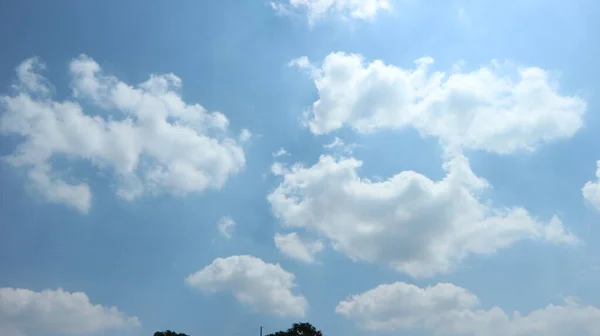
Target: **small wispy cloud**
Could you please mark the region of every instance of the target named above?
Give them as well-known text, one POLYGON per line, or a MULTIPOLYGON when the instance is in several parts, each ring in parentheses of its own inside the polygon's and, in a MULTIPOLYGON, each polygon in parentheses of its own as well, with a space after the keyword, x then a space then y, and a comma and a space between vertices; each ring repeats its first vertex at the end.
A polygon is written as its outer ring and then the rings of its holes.
POLYGON ((250 140, 252 136, 252 133, 248 130, 246 129, 242 129, 241 133, 240 131, 239 140, 241 142, 246 142, 250 140))
POLYGON ((236 222, 229 216, 224 216, 219 220, 217 224, 219 232, 222 237, 226 239, 230 239, 232 237, 233 233, 235 230, 236 222))
POLYGON ((335 137, 333 141, 331 143, 323 145, 323 148, 330 150, 335 150, 339 149, 348 154, 352 154, 353 150, 358 146, 354 143, 350 144, 346 144, 343 140, 338 137, 335 137))
POLYGON ((283 148, 281 148, 277 151, 272 153, 273 157, 277 158, 278 157, 289 155, 291 155, 283 148))

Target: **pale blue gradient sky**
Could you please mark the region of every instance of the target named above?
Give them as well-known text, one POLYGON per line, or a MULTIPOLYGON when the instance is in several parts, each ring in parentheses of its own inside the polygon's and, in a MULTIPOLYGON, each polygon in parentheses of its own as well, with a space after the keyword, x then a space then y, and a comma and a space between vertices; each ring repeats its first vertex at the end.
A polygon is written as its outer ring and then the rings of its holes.
MULTIPOLYGON (((117 307, 128 314, 139 317, 143 325, 131 335, 150 335, 156 330, 168 328, 193 335, 255 335, 253 328, 263 325, 267 332, 287 327, 295 318, 282 318, 251 311, 228 294, 200 295, 184 285, 183 278, 219 257, 240 254, 252 254, 296 274, 298 288, 312 305, 306 319, 330 335, 365 333, 334 312, 335 305, 342 299, 384 283, 400 280, 425 285, 447 280, 476 293, 485 308, 497 305, 508 312, 515 310, 526 312, 560 300, 562 294, 576 295, 592 305, 600 306, 599 273, 600 229, 598 213, 584 203, 580 188, 595 176, 595 161, 600 158, 599 135, 600 49, 600 3, 596 1, 398 1, 392 13, 381 13, 374 22, 325 20, 309 28, 303 19, 276 16, 264 1, 4 1, 0 6, 0 92, 6 93, 15 79, 14 68, 25 59, 37 55, 47 66, 45 73, 56 88, 56 98, 70 97, 68 62, 82 52, 92 57, 108 72, 131 84, 146 80, 151 73, 174 73, 184 81, 181 91, 185 101, 227 114, 233 130, 248 128, 256 136, 246 147, 247 170, 229 180, 221 190, 178 198, 169 196, 147 197, 128 203, 116 198, 108 180, 84 163, 72 168, 79 174, 85 175, 94 193, 92 210, 86 216, 63 206, 45 202, 26 191, 23 173, 5 164, 0 164, 0 286, 38 290, 61 287, 69 291, 85 291, 94 303, 117 307), (582 96, 589 104, 584 126, 573 138, 540 147, 539 151, 503 156, 478 152, 468 153, 474 171, 494 185, 488 196, 499 206, 521 205, 545 221, 557 212, 567 227, 585 240, 586 246, 577 249, 559 248, 545 244, 522 242, 491 256, 469 258, 457 271, 431 279, 412 279, 379 265, 355 262, 328 248, 320 256, 321 265, 306 265, 288 260, 275 249, 272 238, 278 227, 265 198, 279 180, 268 174, 274 152, 283 147, 292 154, 284 161, 313 164, 334 135, 316 137, 300 125, 301 112, 317 98, 313 83, 299 70, 285 66, 291 59, 305 55, 317 62, 333 51, 354 52, 398 66, 410 67, 414 59, 427 55, 437 60, 433 68, 446 70, 460 60, 469 69, 490 63, 491 58, 550 69, 563 93, 582 96), (224 215, 231 215, 238 224, 231 240, 218 239, 217 221, 224 215)), ((435 139, 421 139, 415 131, 385 132, 361 136, 344 129, 336 134, 361 145, 353 154, 365 162, 361 172, 364 176, 388 176, 410 168, 434 179, 442 177, 440 149, 435 139)), ((4 136, 0 140, 0 156, 11 153, 19 139, 4 136)))

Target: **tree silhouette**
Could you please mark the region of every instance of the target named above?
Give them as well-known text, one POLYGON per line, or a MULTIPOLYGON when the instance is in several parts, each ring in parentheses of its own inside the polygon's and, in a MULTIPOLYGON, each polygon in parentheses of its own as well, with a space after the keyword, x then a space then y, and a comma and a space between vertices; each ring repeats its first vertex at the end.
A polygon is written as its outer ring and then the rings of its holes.
POLYGON ((177 333, 173 331, 169 330, 165 330, 167 331, 162 331, 156 332, 155 331, 154 336, 189 336, 189 335, 182 333, 177 333))
POLYGON ((266 336, 323 336, 321 331, 317 329, 309 323, 294 323, 291 328, 286 331, 279 331, 275 333, 266 336))

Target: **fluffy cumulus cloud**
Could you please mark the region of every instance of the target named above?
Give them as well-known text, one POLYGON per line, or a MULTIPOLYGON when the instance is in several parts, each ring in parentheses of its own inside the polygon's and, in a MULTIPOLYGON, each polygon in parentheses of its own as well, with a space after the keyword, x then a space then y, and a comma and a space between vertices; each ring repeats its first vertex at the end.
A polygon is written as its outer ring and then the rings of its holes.
POLYGON ((351 297, 339 303, 336 309, 337 313, 355 321, 366 329, 385 331, 427 330, 436 335, 478 336, 553 336, 574 335, 591 336, 600 334, 600 309, 579 303, 574 298, 566 298, 561 305, 550 305, 524 315, 519 312, 507 313, 496 306, 488 310, 479 308, 479 298, 463 288, 447 283, 440 283, 434 286, 423 288, 401 282, 381 285, 373 289, 351 297))
POLYGON ((7 288, 0 288, 0 334, 8 336, 76 335, 93 335, 106 334, 118 330, 125 330, 137 327, 141 324, 137 317, 129 317, 115 307, 108 307, 92 304, 86 294, 81 292, 70 293, 61 289, 36 292, 27 289, 7 288))
POLYGON ((308 302, 302 295, 294 294, 292 291, 295 286, 295 275, 283 269, 280 265, 267 263, 256 257, 244 255, 216 259, 209 265, 186 278, 186 283, 193 288, 203 292, 230 292, 240 302, 250 307, 256 311, 282 316, 303 317, 308 309, 308 302))
MULTIPOLYGON (((17 82, 14 94, 0 96, 0 133, 7 135, 18 135, 21 141, 13 153, 4 158, 11 165, 27 169, 30 181, 48 201, 66 204, 83 212, 89 211, 92 196, 89 185, 64 171, 59 171, 55 166, 57 160, 82 159, 100 169, 108 169, 116 179, 117 193, 122 199, 133 200, 144 194, 168 193, 178 195, 204 191, 209 188, 218 189, 225 183, 230 175, 240 172, 245 164, 244 152, 235 139, 228 137, 228 119, 221 112, 209 112, 199 105, 184 102, 177 90, 182 84, 180 79, 173 74, 153 75, 145 82, 132 86, 104 73, 98 63, 83 54, 70 62, 71 84, 74 100, 53 101, 50 83, 38 72, 44 67, 36 57, 25 61, 17 68, 17 82), (87 113, 81 105, 86 103, 90 105, 87 113)), ((251 133, 242 130, 241 140, 247 140, 251 133)))
POLYGON ((590 181, 586 183, 582 189, 582 192, 585 200, 588 202, 598 210, 600 210, 600 161, 596 161, 596 181, 590 181))
POLYGON ((309 241, 301 239, 297 233, 293 232, 288 234, 281 234, 277 233, 274 237, 274 241, 277 248, 285 255, 293 259, 308 263, 314 263, 316 254, 323 250, 323 243, 320 241, 309 241))
POLYGON ((449 73, 430 71, 434 59, 426 57, 417 60, 414 68, 406 69, 385 63, 379 60, 368 63, 359 55, 337 52, 328 54, 320 66, 310 63, 306 56, 293 61, 289 64, 308 70, 318 91, 318 99, 312 105, 306 116, 306 122, 311 131, 316 134, 328 133, 343 127, 349 127, 359 132, 370 132, 380 129, 413 127, 423 135, 435 137, 447 145, 505 154, 520 150, 533 150, 540 144, 570 137, 581 128, 586 107, 585 101, 578 97, 559 94, 556 82, 550 80, 548 71, 537 67, 517 67, 507 63, 495 62, 472 71, 463 71, 458 65, 449 73))
POLYGON ((342 18, 348 18, 372 21, 379 12, 389 10, 390 6, 389 0, 278 0, 270 3, 272 7, 277 13, 285 15, 300 13, 306 15, 310 24, 329 15, 341 15, 342 18))
POLYGON ((567 232, 558 218, 554 217, 548 222, 539 221, 522 208, 495 208, 479 196, 489 185, 487 181, 475 175, 471 169, 468 161, 462 154, 447 153, 443 167, 447 175, 439 181, 434 181, 414 171, 403 171, 382 182, 375 182, 357 175, 362 162, 352 158, 336 158, 325 155, 320 157, 317 163, 309 167, 295 165, 289 168, 279 165, 273 172, 282 176, 282 181, 268 197, 272 210, 284 227, 301 228, 321 235, 330 241, 334 249, 345 254, 354 260, 385 263, 397 270, 415 276, 431 276, 435 274, 451 271, 455 265, 469 255, 491 254, 516 242, 525 239, 544 241, 559 244, 576 244, 579 239, 567 232))
POLYGON ((217 225, 219 232, 219 233, 222 237, 226 239, 230 239, 232 236, 235 229, 236 224, 234 220, 229 216, 224 216, 218 221, 217 225))

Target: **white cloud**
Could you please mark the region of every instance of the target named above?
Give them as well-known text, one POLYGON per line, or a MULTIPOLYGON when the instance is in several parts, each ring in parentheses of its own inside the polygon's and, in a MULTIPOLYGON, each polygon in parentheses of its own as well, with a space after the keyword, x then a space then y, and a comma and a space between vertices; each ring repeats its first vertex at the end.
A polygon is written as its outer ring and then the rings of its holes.
POLYGON ((324 148, 328 149, 339 148, 337 147, 342 147, 345 145, 343 140, 338 137, 335 137, 332 143, 331 143, 324 145, 324 148))
POLYGON ((252 136, 252 133, 248 130, 246 129, 242 129, 241 133, 240 131, 239 140, 241 142, 246 142, 250 140, 252 136))
POLYGON ((283 181, 268 197, 272 210, 284 227, 301 228, 321 235, 331 241, 333 248, 355 260, 384 263, 399 271, 415 276, 428 276, 451 271, 457 263, 470 255, 489 254, 524 239, 547 241, 558 244, 576 244, 578 239, 566 231, 559 219, 554 217, 546 224, 531 217, 525 209, 517 207, 502 209, 493 208, 487 201, 482 201, 478 195, 489 187, 488 182, 473 173, 466 158, 461 154, 447 154, 443 168, 447 174, 441 181, 434 181, 414 171, 403 171, 383 182, 375 182, 358 176, 357 170, 363 163, 353 158, 334 158, 330 156, 321 156, 316 164, 308 168, 298 165, 288 168, 280 166, 272 172, 283 176, 283 181))
POLYGON ((582 189, 582 193, 585 200, 587 201, 598 210, 600 210, 600 160, 596 162, 596 181, 588 181, 582 189))
POLYGON ((13 88, 19 91, 27 91, 31 93, 48 94, 50 93, 51 86, 49 82, 42 76, 38 72, 45 70, 45 66, 38 58, 34 57, 22 62, 16 69, 18 84, 13 85, 13 88))
POLYGON ((181 86, 181 80, 173 74, 152 75, 149 80, 134 87, 103 73, 99 65, 89 57, 83 55, 70 62, 73 94, 78 99, 91 102, 101 109, 101 114, 86 114, 77 101, 55 101, 48 95, 49 89, 45 79, 34 71, 44 67, 35 59, 26 60, 17 70, 20 84, 15 86, 19 91, 13 96, 0 96, 0 105, 3 112, 0 118, 0 134, 22 136, 22 141, 13 153, 4 159, 12 165, 29 169, 30 180, 49 201, 64 203, 86 213, 89 209, 92 196, 87 184, 57 173, 51 163, 57 158, 84 159, 99 168, 107 168, 114 173, 118 186, 117 194, 124 199, 132 200, 144 194, 168 193, 180 195, 212 189, 219 189, 231 175, 241 171, 245 164, 244 152, 234 139, 227 137, 228 120, 221 112, 207 112, 201 105, 185 103, 175 90, 181 86))
POLYGON ((446 283, 440 283, 434 286, 423 288, 401 282, 385 284, 340 302, 336 308, 337 313, 355 321, 367 329, 387 331, 426 330, 436 335, 485 336, 557 336, 569 335, 594 336, 600 334, 600 308, 583 305, 571 298, 566 298, 562 305, 550 305, 523 315, 517 311, 509 315, 497 306, 485 311, 479 307, 479 300, 475 295, 460 287, 446 283))
POLYGON ((306 116, 306 123, 314 134, 323 134, 348 126, 359 132, 371 132, 379 129, 413 127, 423 135, 436 137, 444 144, 451 147, 456 146, 505 154, 520 150, 533 150, 540 144, 571 137, 581 128, 587 103, 578 97, 562 95, 558 92, 557 83, 550 81, 547 71, 536 67, 522 67, 516 69, 509 64, 496 62, 471 72, 463 72, 456 66, 453 73, 429 72, 433 59, 426 57, 417 60, 415 69, 407 69, 385 64, 379 60, 366 64, 361 55, 336 52, 328 55, 320 67, 310 64, 305 57, 289 63, 308 69, 317 89, 319 97, 306 116))
POLYGON ((284 148, 280 148, 277 152, 272 153, 272 156, 276 158, 282 156, 290 155, 289 154, 284 148))
POLYGON ((42 163, 32 167, 29 171, 29 177, 35 188, 47 201, 58 204, 65 204, 74 209, 84 213, 89 211, 91 203, 91 192, 89 186, 84 183, 71 184, 64 181, 51 172, 51 168, 48 164, 42 163))
POLYGON ((70 293, 61 289, 36 292, 27 289, 5 288, 0 288, 0 334, 27 336, 56 335, 88 335, 98 333, 107 334, 111 331, 127 329, 141 326, 137 317, 129 317, 115 307, 106 307, 92 304, 86 294, 81 292, 70 293))
POLYGON ((291 67, 296 67, 300 69, 313 71, 319 71, 316 67, 312 65, 309 59, 305 55, 300 57, 292 60, 288 62, 288 66, 291 67))
POLYGON ((227 239, 230 239, 235 229, 236 224, 234 220, 229 216, 225 216, 220 219, 217 224, 219 232, 221 236, 227 239))
POLYGON ((338 137, 335 137, 333 141, 330 143, 323 146, 323 148, 330 150, 333 150, 340 149, 344 152, 348 154, 352 154, 353 150, 355 149, 357 145, 353 143, 354 144, 348 144, 347 146, 343 140, 338 137))
POLYGON ((283 316, 304 317, 308 309, 308 301, 301 295, 296 295, 291 291, 295 286, 295 275, 286 271, 278 264, 269 264, 258 258, 245 255, 216 259, 209 265, 186 278, 186 284, 202 292, 231 292, 236 299, 256 311, 283 316))
POLYGON ((318 20, 323 18, 328 15, 339 15, 343 18, 349 18, 370 21, 374 19, 381 11, 386 11, 392 9, 388 0, 277 0, 270 3, 272 7, 278 14, 287 15, 297 13, 301 13, 307 16, 309 24, 313 24, 318 20))
POLYGON ((316 254, 323 250, 323 243, 319 241, 308 241, 302 240, 295 231, 294 233, 284 234, 286 235, 276 233, 274 237, 274 241, 277 248, 285 255, 291 258, 299 260, 308 263, 314 263, 316 254))

